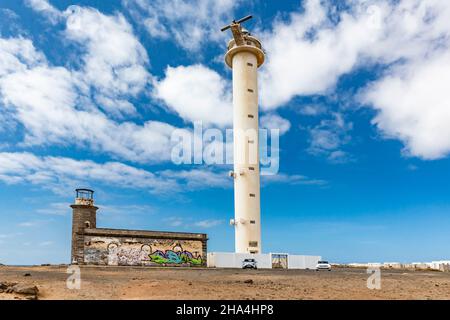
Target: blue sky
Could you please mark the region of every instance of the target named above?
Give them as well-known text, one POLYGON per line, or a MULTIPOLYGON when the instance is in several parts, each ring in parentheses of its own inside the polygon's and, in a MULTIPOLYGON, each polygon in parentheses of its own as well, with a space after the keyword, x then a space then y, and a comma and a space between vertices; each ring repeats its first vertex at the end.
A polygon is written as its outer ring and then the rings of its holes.
POLYGON ((229 34, 220 33, 219 28, 233 19, 251 13, 256 17, 245 25, 262 40, 268 58, 260 71, 260 126, 281 129, 279 175, 262 178, 262 251, 320 255, 334 262, 426 261, 450 258, 450 184, 450 107, 447 87, 450 82, 450 4, 443 1, 388 0, 342 1, 333 5, 314 0, 304 1, 156 1, 118 0, 114 1, 2 0, 0 4, 0 259, 0 263, 17 264, 66 263, 70 260, 71 208, 75 187, 95 188, 99 227, 205 232, 209 235, 209 251, 233 251, 234 243, 233 228, 227 223, 233 216, 233 183, 227 176, 230 165, 176 165, 171 162, 171 133, 176 129, 191 133, 195 121, 202 121, 205 128, 231 128, 231 74, 222 60, 229 34))

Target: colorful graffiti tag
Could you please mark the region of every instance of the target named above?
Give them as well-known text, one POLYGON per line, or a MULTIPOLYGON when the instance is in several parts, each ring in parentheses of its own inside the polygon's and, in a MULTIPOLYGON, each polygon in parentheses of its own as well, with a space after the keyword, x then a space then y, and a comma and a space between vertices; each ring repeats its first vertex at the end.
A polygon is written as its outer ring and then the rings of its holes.
POLYGON ((201 256, 194 257, 194 256, 190 251, 175 252, 171 250, 168 250, 164 252, 158 250, 153 253, 149 256, 152 262, 159 264, 183 264, 200 265, 202 264, 202 260, 201 256))
POLYGON ((192 252, 184 250, 180 243, 176 242, 171 250, 167 250, 163 251, 161 250, 157 250, 149 255, 151 261, 160 264, 181 264, 202 265, 202 259, 200 255, 196 251, 196 257, 192 252))

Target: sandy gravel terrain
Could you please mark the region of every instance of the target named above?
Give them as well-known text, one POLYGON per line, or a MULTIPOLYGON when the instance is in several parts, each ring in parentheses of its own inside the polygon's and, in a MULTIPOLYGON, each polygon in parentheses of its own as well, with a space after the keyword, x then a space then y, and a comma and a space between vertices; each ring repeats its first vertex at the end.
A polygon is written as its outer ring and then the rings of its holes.
MULTIPOLYGON (((0 282, 16 282, 35 285, 39 288, 39 299, 450 299, 450 273, 427 271, 382 271, 381 290, 369 290, 366 285, 368 276, 365 269, 335 269, 330 272, 326 271, 317 272, 308 270, 254 270, 163 268, 118 267, 99 267, 89 266, 81 267, 81 290, 69 290, 66 286, 67 275, 65 266, 24 267, 0 266, 0 282), (24 276, 27 272, 31 276, 24 276)), ((0 299, 24 298, 10 293, 0 293, 0 299)))

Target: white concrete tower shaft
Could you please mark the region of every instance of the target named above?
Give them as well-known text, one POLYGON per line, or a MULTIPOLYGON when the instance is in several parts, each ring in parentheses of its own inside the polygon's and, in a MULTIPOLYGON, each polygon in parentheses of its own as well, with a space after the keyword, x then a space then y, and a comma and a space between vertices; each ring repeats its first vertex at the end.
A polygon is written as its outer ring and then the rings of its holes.
POLYGON ((257 78, 258 68, 264 63, 264 55, 260 41, 241 28, 240 23, 232 23, 230 27, 234 38, 229 42, 225 60, 228 66, 232 68, 233 86, 233 113, 234 169, 233 173, 234 183, 235 218, 231 221, 235 228, 235 252, 240 253, 251 253, 256 254, 262 252, 261 241, 260 194, 259 140, 258 133, 259 126, 258 107, 258 83, 257 78))

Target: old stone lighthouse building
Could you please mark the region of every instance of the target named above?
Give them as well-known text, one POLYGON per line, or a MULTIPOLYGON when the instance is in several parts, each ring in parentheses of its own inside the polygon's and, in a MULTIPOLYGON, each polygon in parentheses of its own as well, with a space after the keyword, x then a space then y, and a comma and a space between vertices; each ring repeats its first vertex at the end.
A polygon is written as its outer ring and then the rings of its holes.
POLYGON ((71 262, 77 264, 140 266, 206 266, 207 246, 207 235, 202 233, 190 233, 134 230, 101 228, 97 228, 96 214, 99 208, 94 205, 94 191, 87 189, 77 189, 75 203, 71 205, 73 212, 71 262))

